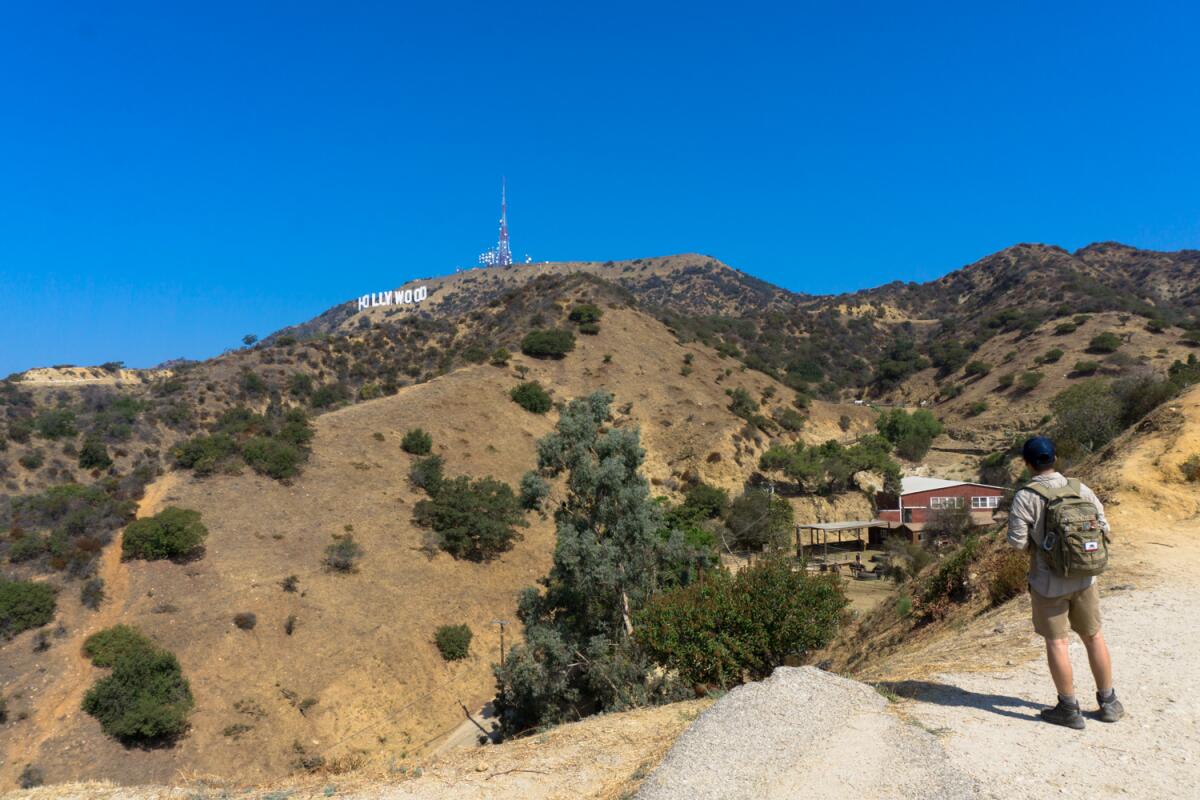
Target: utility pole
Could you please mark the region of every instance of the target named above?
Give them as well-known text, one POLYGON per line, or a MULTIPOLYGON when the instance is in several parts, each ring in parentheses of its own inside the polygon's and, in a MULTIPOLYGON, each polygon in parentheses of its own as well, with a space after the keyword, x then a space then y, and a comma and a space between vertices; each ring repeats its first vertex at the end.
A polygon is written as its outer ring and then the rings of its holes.
POLYGON ((500 665, 503 666, 505 657, 504 644, 504 632, 506 624, 510 624, 508 620, 493 620, 493 624, 499 625, 500 635, 499 647, 500 649, 500 665))

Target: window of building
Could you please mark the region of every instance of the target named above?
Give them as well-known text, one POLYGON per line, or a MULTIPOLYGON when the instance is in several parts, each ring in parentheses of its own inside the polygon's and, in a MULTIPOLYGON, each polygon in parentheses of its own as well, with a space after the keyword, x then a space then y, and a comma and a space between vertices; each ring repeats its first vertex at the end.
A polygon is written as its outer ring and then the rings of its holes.
POLYGON ((998 508, 1000 498, 997 496, 975 496, 971 498, 971 505, 972 509, 994 509, 998 508))
POLYGON ((930 500, 930 509, 939 509, 962 508, 964 505, 964 498, 960 497, 932 497, 930 500))

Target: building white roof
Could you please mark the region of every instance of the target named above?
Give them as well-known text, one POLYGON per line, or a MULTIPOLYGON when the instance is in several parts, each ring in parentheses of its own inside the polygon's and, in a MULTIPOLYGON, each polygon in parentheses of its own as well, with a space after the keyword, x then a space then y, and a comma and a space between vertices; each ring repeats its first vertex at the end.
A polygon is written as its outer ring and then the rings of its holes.
POLYGON ((933 478, 916 476, 906 476, 901 479, 901 494, 908 494, 965 485, 985 486, 998 489, 1004 488, 974 482, 933 478))

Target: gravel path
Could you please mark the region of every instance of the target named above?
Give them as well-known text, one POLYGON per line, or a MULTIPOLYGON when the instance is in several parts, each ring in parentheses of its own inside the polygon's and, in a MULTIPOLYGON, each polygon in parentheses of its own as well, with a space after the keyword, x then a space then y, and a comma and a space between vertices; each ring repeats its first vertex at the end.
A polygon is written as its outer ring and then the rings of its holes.
POLYGON ((780 667, 768 680, 734 689, 706 712, 680 737, 664 761, 637 793, 639 800, 721 800, 737 798, 901 798, 966 798, 978 795, 974 782, 954 766, 933 735, 887 711, 887 701, 871 687, 811 667, 795 668, 780 667))

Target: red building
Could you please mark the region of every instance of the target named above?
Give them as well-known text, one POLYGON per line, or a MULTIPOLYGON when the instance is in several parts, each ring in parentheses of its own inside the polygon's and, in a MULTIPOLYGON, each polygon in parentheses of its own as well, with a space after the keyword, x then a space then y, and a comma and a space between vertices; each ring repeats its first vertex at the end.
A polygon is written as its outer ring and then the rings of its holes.
POLYGON ((931 515, 939 509, 962 508, 969 510, 974 521, 979 525, 990 524, 1006 490, 1002 487, 977 483, 920 477, 904 477, 900 495, 879 493, 876 498, 879 519, 895 524, 895 530, 905 533, 915 542, 923 538, 921 534, 931 515))

